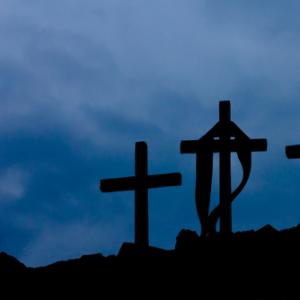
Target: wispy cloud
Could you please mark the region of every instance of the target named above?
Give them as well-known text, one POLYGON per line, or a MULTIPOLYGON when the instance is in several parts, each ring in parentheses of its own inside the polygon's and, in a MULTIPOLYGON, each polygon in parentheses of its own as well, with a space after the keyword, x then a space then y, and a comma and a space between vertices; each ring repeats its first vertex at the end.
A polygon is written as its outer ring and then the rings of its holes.
POLYGON ((270 128, 277 110, 288 103, 300 109, 297 101, 300 57, 297 35, 299 30, 294 14, 295 2, 285 5, 286 17, 280 14, 282 9, 272 1, 268 12, 259 11, 259 4, 234 4, 210 3, 206 1, 169 1, 157 2, 132 1, 128 4, 122 1, 105 1, 71 2, 66 0, 42 5, 35 1, 23 4, 18 1, 4 1, 1 23, 6 30, 1 33, 2 40, 7 40, 0 52, 0 73, 3 77, 1 90, 2 102, 0 129, 37 131, 52 128, 63 128, 74 137, 87 140, 101 146, 112 143, 109 130, 106 124, 107 119, 94 121, 93 111, 113 112, 121 118, 156 126, 174 135, 178 130, 187 133, 191 130, 191 124, 197 123, 200 128, 208 122, 207 113, 214 109, 219 98, 232 98, 238 110, 252 127, 254 117, 259 125, 270 128), (174 114, 173 107, 187 100, 195 104, 185 106, 174 114), (191 117, 188 123, 184 122, 187 115, 191 117), (200 114, 197 121, 195 110, 200 114), (69 11, 66 16, 62 11, 69 11))
POLYGON ((0 203, 4 203, 13 201, 22 198, 25 194, 29 178, 29 174, 19 167, 13 166, 5 170, 0 172, 0 203))
MULTIPOLYGON (((294 199, 298 185, 298 162, 288 162, 284 155, 284 145, 300 142, 299 117, 300 40, 299 1, 263 1, 155 0, 151 1, 135 0, 55 0, 44 2, 33 0, 3 0, 0 4, 0 130, 2 169, 0 173, 0 204, 15 200, 15 208, 3 205, 0 232, 1 239, 9 249, 15 248, 20 255, 26 247, 25 262, 35 265, 96 250, 116 249, 124 233, 119 224, 111 224, 106 220, 114 218, 122 202, 132 203, 132 194, 102 197, 98 189, 99 178, 133 175, 134 142, 142 139, 149 143, 150 172, 182 171, 184 186, 179 190, 155 193, 154 201, 150 202, 157 216, 152 229, 152 237, 159 244, 164 244, 170 233, 175 237, 178 225, 199 227, 194 207, 194 157, 181 156, 179 152, 179 140, 196 138, 205 133, 218 119, 218 100, 232 99, 232 117, 250 137, 267 137, 269 141, 269 152, 255 155, 251 177, 242 198, 236 225, 248 227, 265 222, 279 222, 278 216, 284 212, 292 221, 298 218, 299 204, 294 199), (93 222, 87 217, 91 211, 100 218, 93 222), (168 227, 160 210, 168 214, 168 227), (77 205, 72 204, 66 199, 76 199, 77 205), (84 221, 79 221, 84 214, 84 221)), ((240 172, 234 170, 233 174, 239 178, 240 172)), ((129 213, 123 209, 122 213, 128 217, 129 213)), ((292 224, 282 221, 287 226, 292 224)))

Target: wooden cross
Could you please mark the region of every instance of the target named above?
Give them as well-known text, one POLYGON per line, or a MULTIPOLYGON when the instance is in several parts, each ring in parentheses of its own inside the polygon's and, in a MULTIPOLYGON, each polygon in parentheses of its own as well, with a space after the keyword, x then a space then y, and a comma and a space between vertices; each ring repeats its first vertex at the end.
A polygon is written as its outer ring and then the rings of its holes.
MULTIPOLYGON (((196 154, 196 157, 200 156, 203 151, 207 151, 211 153, 219 153, 220 157, 219 167, 220 183, 220 232, 227 233, 232 231, 232 227, 231 196, 232 192, 231 187, 231 152, 238 152, 245 149, 250 152, 259 151, 266 151, 267 143, 265 139, 250 139, 231 121, 230 106, 230 101, 220 101, 219 106, 219 121, 208 134, 198 140, 187 140, 181 142, 181 153, 189 153, 196 154)), ((196 170, 196 177, 199 171, 200 170, 196 170)), ((201 201, 201 199, 196 199, 196 201, 201 201)))
POLYGON ((171 186, 181 186, 181 173, 173 173, 157 175, 148 175, 148 168, 147 145, 145 142, 137 142, 135 146, 135 175, 136 176, 112 179, 105 179, 100 181, 100 189, 102 192, 133 191, 135 192, 135 243, 141 246, 145 247, 149 246, 149 227, 148 204, 148 189, 153 188, 157 188, 171 186))

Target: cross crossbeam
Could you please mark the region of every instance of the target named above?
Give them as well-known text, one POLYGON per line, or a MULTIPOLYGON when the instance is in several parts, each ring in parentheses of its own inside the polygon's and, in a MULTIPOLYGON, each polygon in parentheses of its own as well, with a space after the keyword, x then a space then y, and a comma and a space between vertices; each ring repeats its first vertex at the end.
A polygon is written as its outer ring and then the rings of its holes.
POLYGON ((243 141, 233 139, 229 140, 213 140, 205 141, 201 140, 185 140, 181 142, 181 153, 187 154, 190 153, 190 154, 200 152, 204 148, 209 151, 215 153, 221 153, 224 148, 228 148, 232 152, 237 152, 242 150, 246 148, 250 150, 251 152, 266 151, 267 145, 267 141, 264 139, 254 139, 243 141))

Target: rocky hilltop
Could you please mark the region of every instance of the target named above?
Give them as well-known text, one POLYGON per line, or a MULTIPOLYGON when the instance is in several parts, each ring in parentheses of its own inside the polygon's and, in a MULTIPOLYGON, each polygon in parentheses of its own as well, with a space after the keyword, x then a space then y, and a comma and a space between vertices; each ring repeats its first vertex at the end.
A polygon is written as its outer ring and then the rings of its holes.
POLYGON ((232 297, 235 293, 239 299, 300 299, 299 281, 300 259, 300 225, 289 229, 279 231, 268 225, 256 231, 238 232, 227 235, 216 234, 208 238, 199 237, 194 231, 182 230, 177 237, 175 248, 171 250, 166 250, 153 247, 142 248, 130 243, 123 244, 118 254, 105 257, 101 254, 85 255, 77 259, 57 262, 47 266, 35 268, 29 268, 14 258, 4 253, 0 253, 0 274, 20 274, 24 276, 37 276, 41 279, 50 276, 54 278, 61 275, 75 277, 79 279, 86 279, 92 275, 103 285, 114 283, 140 284, 152 290, 158 287, 168 289, 185 288, 206 294, 220 293, 224 295, 228 292, 232 297))

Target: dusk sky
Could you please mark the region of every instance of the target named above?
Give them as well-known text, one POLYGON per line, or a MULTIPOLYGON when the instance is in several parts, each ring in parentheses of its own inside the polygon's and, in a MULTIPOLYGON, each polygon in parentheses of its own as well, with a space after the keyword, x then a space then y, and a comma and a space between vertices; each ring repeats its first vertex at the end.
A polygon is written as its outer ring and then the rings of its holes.
MULTIPOLYGON (((136 141, 147 141, 150 173, 182 172, 183 186, 152 190, 149 194, 150 228, 150 245, 169 249, 174 247, 178 232, 183 228, 195 230, 200 234, 200 226, 195 207, 194 190, 195 156, 180 154, 180 140, 201 138, 218 120, 218 102, 223 99, 231 99, 232 118, 250 138, 268 138, 268 152, 254 153, 252 172, 247 186, 233 204, 233 231, 256 229, 268 223, 279 229, 297 225, 300 221, 300 161, 286 159, 284 150, 286 145, 300 144, 300 2, 291 0, 284 1, 268 0, 215 0, 53 0, 49 1, 27 0, 0 0, 0 11, 0 250, 15 256, 29 266, 45 265, 61 259, 73 258, 92 253, 116 254, 123 241, 133 241, 133 228, 134 196, 132 192, 104 194, 99 191, 99 179, 132 176, 134 172, 134 146, 136 141)), ((242 174, 238 160, 233 160, 233 184, 239 184, 242 174)), ((213 197, 218 197, 218 173, 214 174, 213 197)), ((219 168, 215 160, 215 172, 219 168)))

